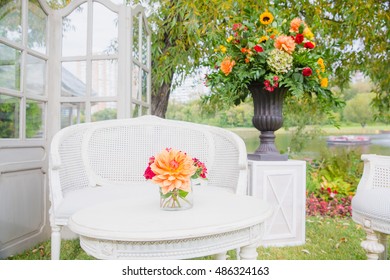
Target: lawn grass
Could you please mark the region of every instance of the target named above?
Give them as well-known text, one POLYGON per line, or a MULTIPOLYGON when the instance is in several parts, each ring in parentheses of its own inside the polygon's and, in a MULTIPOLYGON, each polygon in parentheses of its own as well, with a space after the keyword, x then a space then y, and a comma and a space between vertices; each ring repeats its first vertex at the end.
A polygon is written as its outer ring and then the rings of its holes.
MULTIPOLYGON (((258 259, 269 260, 357 260, 366 259, 365 253, 360 244, 365 237, 364 232, 360 226, 356 224, 349 218, 310 217, 306 218, 306 243, 300 246, 282 247, 269 247, 267 248, 259 247, 258 252, 258 259)), ((61 260, 88 260, 93 258, 89 256, 80 248, 78 239, 63 241, 61 247, 61 260)), ((50 241, 46 241, 21 254, 9 257, 9 260, 50 260, 50 241)), ((228 252, 228 259, 236 259, 235 250, 228 252)), ((198 259, 210 259, 210 257, 206 257, 198 259)), ((389 243, 389 253, 390 251, 390 241, 389 243)))

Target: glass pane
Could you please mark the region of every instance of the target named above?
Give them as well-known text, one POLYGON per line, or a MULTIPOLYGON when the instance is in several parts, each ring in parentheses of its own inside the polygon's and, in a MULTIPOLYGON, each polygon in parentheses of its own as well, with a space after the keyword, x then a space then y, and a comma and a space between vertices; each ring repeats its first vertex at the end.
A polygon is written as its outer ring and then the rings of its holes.
POLYGON ((21 52, 5 45, 0 43, 0 87, 16 90, 20 90, 20 62, 21 52))
POLYGON ((19 98, 3 95, 0 94, 0 138, 19 138, 19 130, 20 108, 20 100, 19 98))
POLYGON ((88 6, 86 2, 77 8, 68 16, 63 18, 63 35, 62 56, 81 56, 86 55, 87 35, 87 18, 88 6))
POLYGON ((26 103, 26 138, 43 138, 44 134, 44 102, 37 101, 31 100, 27 100, 26 103))
POLYGON ((118 14, 111 11, 101 4, 96 2, 93 5, 93 37, 92 50, 93 54, 112 54, 117 53, 118 49, 118 14))
POLYGON ((34 94, 43 95, 45 94, 46 74, 46 61, 30 55, 27 55, 26 74, 26 92, 34 94))
POLYGON ((139 78, 140 68, 138 65, 134 64, 133 65, 132 85, 132 91, 131 96, 136 99, 139 99, 139 78))
POLYGON ((143 65, 147 65, 147 57, 148 51, 147 34, 147 30, 145 25, 143 22, 142 37, 142 61, 143 65))
POLYGON ((0 0, 0 37, 2 37, 15 42, 21 42, 22 38, 21 14, 21 0, 0 0))
POLYGON ((137 59, 138 61, 139 57, 139 18, 139 14, 133 17, 133 44, 132 49, 133 53, 133 57, 137 59))
POLYGON ((95 103, 91 103, 91 121, 99 121, 112 119, 116 119, 117 117, 117 103, 115 102, 93 102, 95 103))
POLYGON ((30 0, 28 6, 29 10, 28 15, 28 47, 32 49, 42 53, 46 53, 46 42, 47 20, 47 16, 39 4, 38 0, 30 0))
POLYGON ((61 128, 63 128, 74 124, 83 123, 85 122, 85 103, 71 102, 73 103, 62 103, 61 106, 61 128))
POLYGON ((142 115, 148 115, 148 107, 142 107, 142 115))
POLYGON ((139 115, 140 109, 140 105, 138 104, 133 104, 135 103, 131 104, 132 110, 132 115, 133 119, 134 117, 138 117, 139 115))
POLYGON ((117 96, 118 67, 117 60, 97 60, 92 62, 92 91, 91 96, 117 96))
POLYGON ((86 61, 76 61, 74 62, 62 62, 62 85, 61 96, 77 97, 86 95, 86 61))
POLYGON ((148 75, 146 71, 142 70, 142 101, 147 101, 147 75, 148 75))

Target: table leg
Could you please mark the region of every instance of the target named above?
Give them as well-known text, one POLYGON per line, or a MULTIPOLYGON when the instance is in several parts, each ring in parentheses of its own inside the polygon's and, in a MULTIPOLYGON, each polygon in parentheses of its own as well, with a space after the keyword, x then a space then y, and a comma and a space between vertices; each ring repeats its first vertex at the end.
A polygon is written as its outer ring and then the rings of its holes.
POLYGON ((241 247, 240 252, 240 258, 243 260, 256 260, 258 255, 257 250, 257 244, 252 244, 245 246, 241 247))

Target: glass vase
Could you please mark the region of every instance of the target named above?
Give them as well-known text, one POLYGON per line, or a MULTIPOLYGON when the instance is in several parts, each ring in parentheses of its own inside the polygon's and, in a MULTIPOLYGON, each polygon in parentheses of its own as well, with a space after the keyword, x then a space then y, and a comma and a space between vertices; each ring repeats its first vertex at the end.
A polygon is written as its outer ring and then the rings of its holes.
POLYGON ((165 194, 162 193, 161 188, 160 189, 160 209, 169 211, 173 211, 184 210, 189 209, 193 207, 193 193, 192 186, 189 192, 188 192, 178 189, 173 190, 165 194))

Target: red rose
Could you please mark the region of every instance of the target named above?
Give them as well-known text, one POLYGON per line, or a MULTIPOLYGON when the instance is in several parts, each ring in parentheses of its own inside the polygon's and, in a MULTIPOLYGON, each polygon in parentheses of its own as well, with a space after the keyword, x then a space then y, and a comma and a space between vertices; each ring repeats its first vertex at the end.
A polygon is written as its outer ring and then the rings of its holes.
POLYGON ((257 45, 254 47, 254 50, 257 52, 263 52, 263 48, 261 46, 257 45))
POLYGON ((306 42, 304 45, 304 47, 310 49, 312 49, 316 46, 311 42, 306 42))
POLYGON ((304 38, 303 34, 297 34, 295 38, 295 43, 300 44, 303 42, 304 38))
POLYGON ((312 75, 312 69, 308 67, 305 67, 302 71, 303 76, 304 76, 308 77, 312 75))

